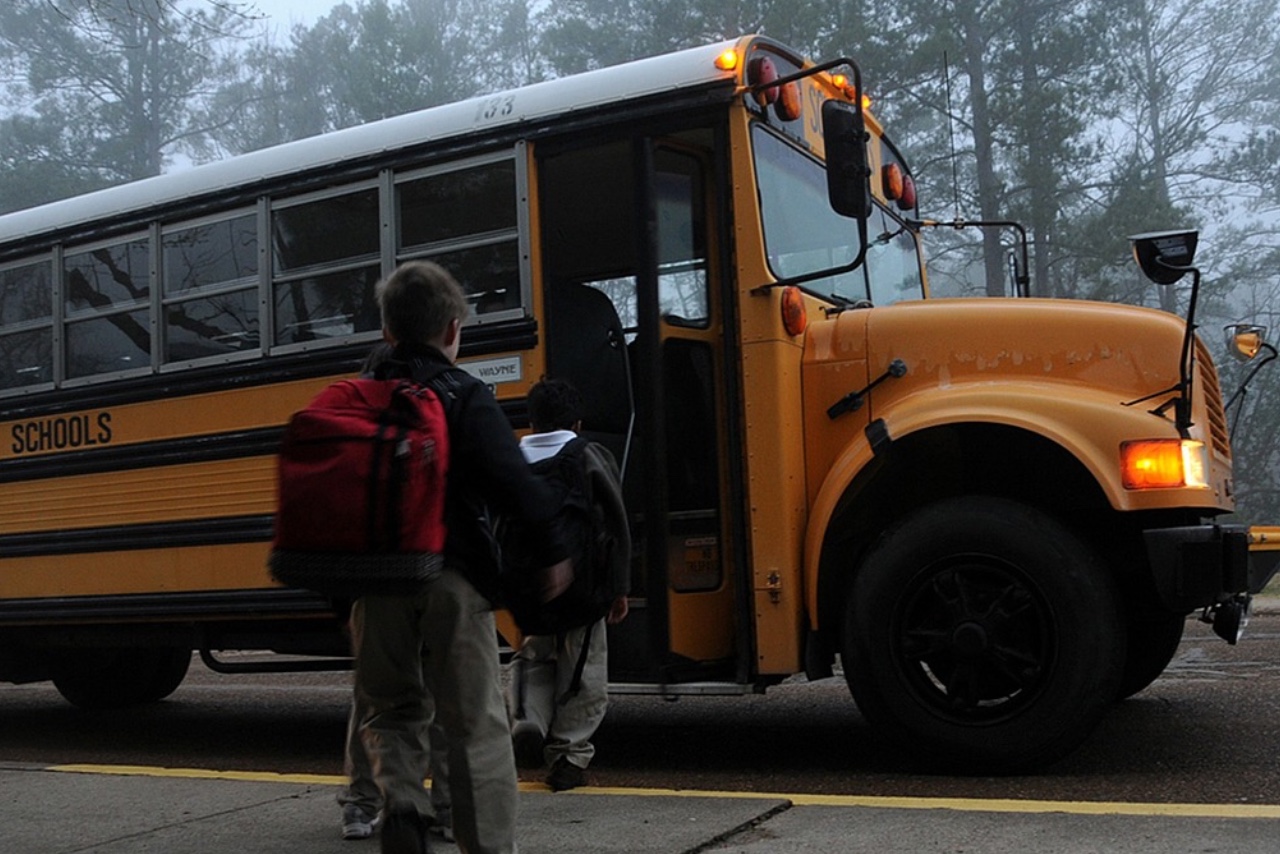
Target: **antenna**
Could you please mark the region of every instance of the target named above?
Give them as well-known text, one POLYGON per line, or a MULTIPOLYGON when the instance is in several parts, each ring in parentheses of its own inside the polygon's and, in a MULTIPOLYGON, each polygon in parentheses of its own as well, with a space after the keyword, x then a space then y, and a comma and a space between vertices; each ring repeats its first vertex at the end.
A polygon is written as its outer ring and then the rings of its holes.
POLYGON ((959 192, 958 169, 954 130, 954 119, 952 105, 952 89, 948 54, 945 50, 943 56, 945 83, 947 123, 950 141, 955 215, 953 221, 949 223, 932 220, 906 220, 914 229, 948 227, 958 230, 973 227, 1009 228, 1015 231, 1018 246, 1012 257, 1013 295, 1017 297, 1026 297, 1030 295, 1029 282, 1028 241, 1025 228, 1019 222, 1003 220, 984 220, 966 221, 961 214, 959 192))
POLYGON ((944 50, 944 78, 946 98, 946 110, 949 139, 951 151, 951 165, 953 176, 953 193, 954 215, 956 223, 961 221, 961 214, 959 198, 957 156, 954 132, 954 122, 952 104, 952 91, 948 53, 944 50))

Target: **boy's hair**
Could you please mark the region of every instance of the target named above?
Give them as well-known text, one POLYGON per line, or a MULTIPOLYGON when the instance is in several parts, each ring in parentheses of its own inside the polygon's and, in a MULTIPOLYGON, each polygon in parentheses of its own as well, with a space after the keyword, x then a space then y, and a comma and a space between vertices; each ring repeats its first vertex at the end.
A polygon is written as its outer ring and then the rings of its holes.
POLYGON ((434 262, 419 260, 403 263, 388 277, 377 285, 375 293, 380 308, 383 325, 397 342, 425 345, 436 344, 453 320, 464 320, 469 312, 464 290, 449 273, 434 262))
POLYGON ((580 394, 572 384, 565 380, 549 378, 543 378, 530 389, 527 400, 531 426, 534 432, 539 433, 572 429, 582 416, 582 402, 580 394))

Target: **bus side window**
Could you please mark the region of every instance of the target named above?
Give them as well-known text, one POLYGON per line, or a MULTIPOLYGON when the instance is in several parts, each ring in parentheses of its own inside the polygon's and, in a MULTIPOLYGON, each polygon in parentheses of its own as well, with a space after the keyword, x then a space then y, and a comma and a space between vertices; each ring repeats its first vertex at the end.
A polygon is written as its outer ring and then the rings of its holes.
POLYGON ((274 344, 283 345, 315 341, 378 330, 382 324, 374 298, 374 286, 380 275, 379 195, 375 186, 352 192, 278 203, 272 210, 272 273, 275 314, 274 344))
POLYGON ((0 390, 51 383, 53 379, 52 288, 52 261, 46 258, 36 263, 26 263, 0 271, 0 318, 4 325, 0 330, 0 390))
POLYGON ((68 252, 63 259, 65 287, 64 302, 67 316, 64 337, 67 378, 78 378, 149 369, 151 364, 149 242, 146 237, 68 252))

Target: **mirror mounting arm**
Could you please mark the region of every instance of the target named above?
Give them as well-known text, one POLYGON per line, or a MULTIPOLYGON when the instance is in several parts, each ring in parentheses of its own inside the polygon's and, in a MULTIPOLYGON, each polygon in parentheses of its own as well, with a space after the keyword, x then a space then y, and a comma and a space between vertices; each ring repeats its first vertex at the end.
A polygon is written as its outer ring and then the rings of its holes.
POLYGON ((1028 239, 1025 227, 1020 222, 1009 220, 966 220, 958 217, 950 222, 931 220, 906 220, 908 225, 915 228, 939 228, 948 227, 958 230, 969 227, 990 228, 1009 228, 1017 233, 1018 250, 1014 265, 1014 277, 1015 297, 1029 297, 1029 262, 1028 239))

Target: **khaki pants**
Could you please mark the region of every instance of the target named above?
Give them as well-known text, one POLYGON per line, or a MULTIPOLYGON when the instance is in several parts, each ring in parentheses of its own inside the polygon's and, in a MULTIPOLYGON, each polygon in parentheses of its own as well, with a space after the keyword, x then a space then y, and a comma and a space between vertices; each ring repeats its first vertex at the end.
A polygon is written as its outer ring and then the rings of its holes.
MULTIPOLYGON (((374 779, 370 760, 361 735, 361 725, 370 712, 357 696, 353 701, 348 723, 344 768, 348 783, 339 793, 337 800, 340 805, 356 804, 370 817, 379 813, 382 801, 381 793, 374 779)), ((426 740, 417 747, 416 763, 422 768, 422 774, 431 778, 430 798, 436 818, 443 824, 451 825, 451 800, 448 779, 447 741, 438 718, 426 731, 426 740)), ((434 707, 429 697, 424 717, 434 717, 434 707)))
POLYGON ((428 693, 435 701, 435 714, 447 738, 454 832, 463 854, 503 854, 515 851, 515 826, 518 803, 517 779, 500 680, 496 627, 490 605, 459 572, 448 567, 416 597, 367 595, 353 606, 352 629, 356 661, 355 691, 370 712, 360 730, 387 813, 413 810, 433 819, 433 808, 422 782, 421 747, 428 714, 428 693))
POLYGON ((545 759, 549 767, 562 757, 584 770, 593 758, 595 750, 590 740, 607 712, 607 645, 606 622, 602 619, 591 626, 569 631, 560 635, 528 636, 513 660, 511 711, 514 721, 526 720, 534 724, 545 739, 545 759), (588 632, 591 638, 578 692, 570 695, 571 682, 588 632))

